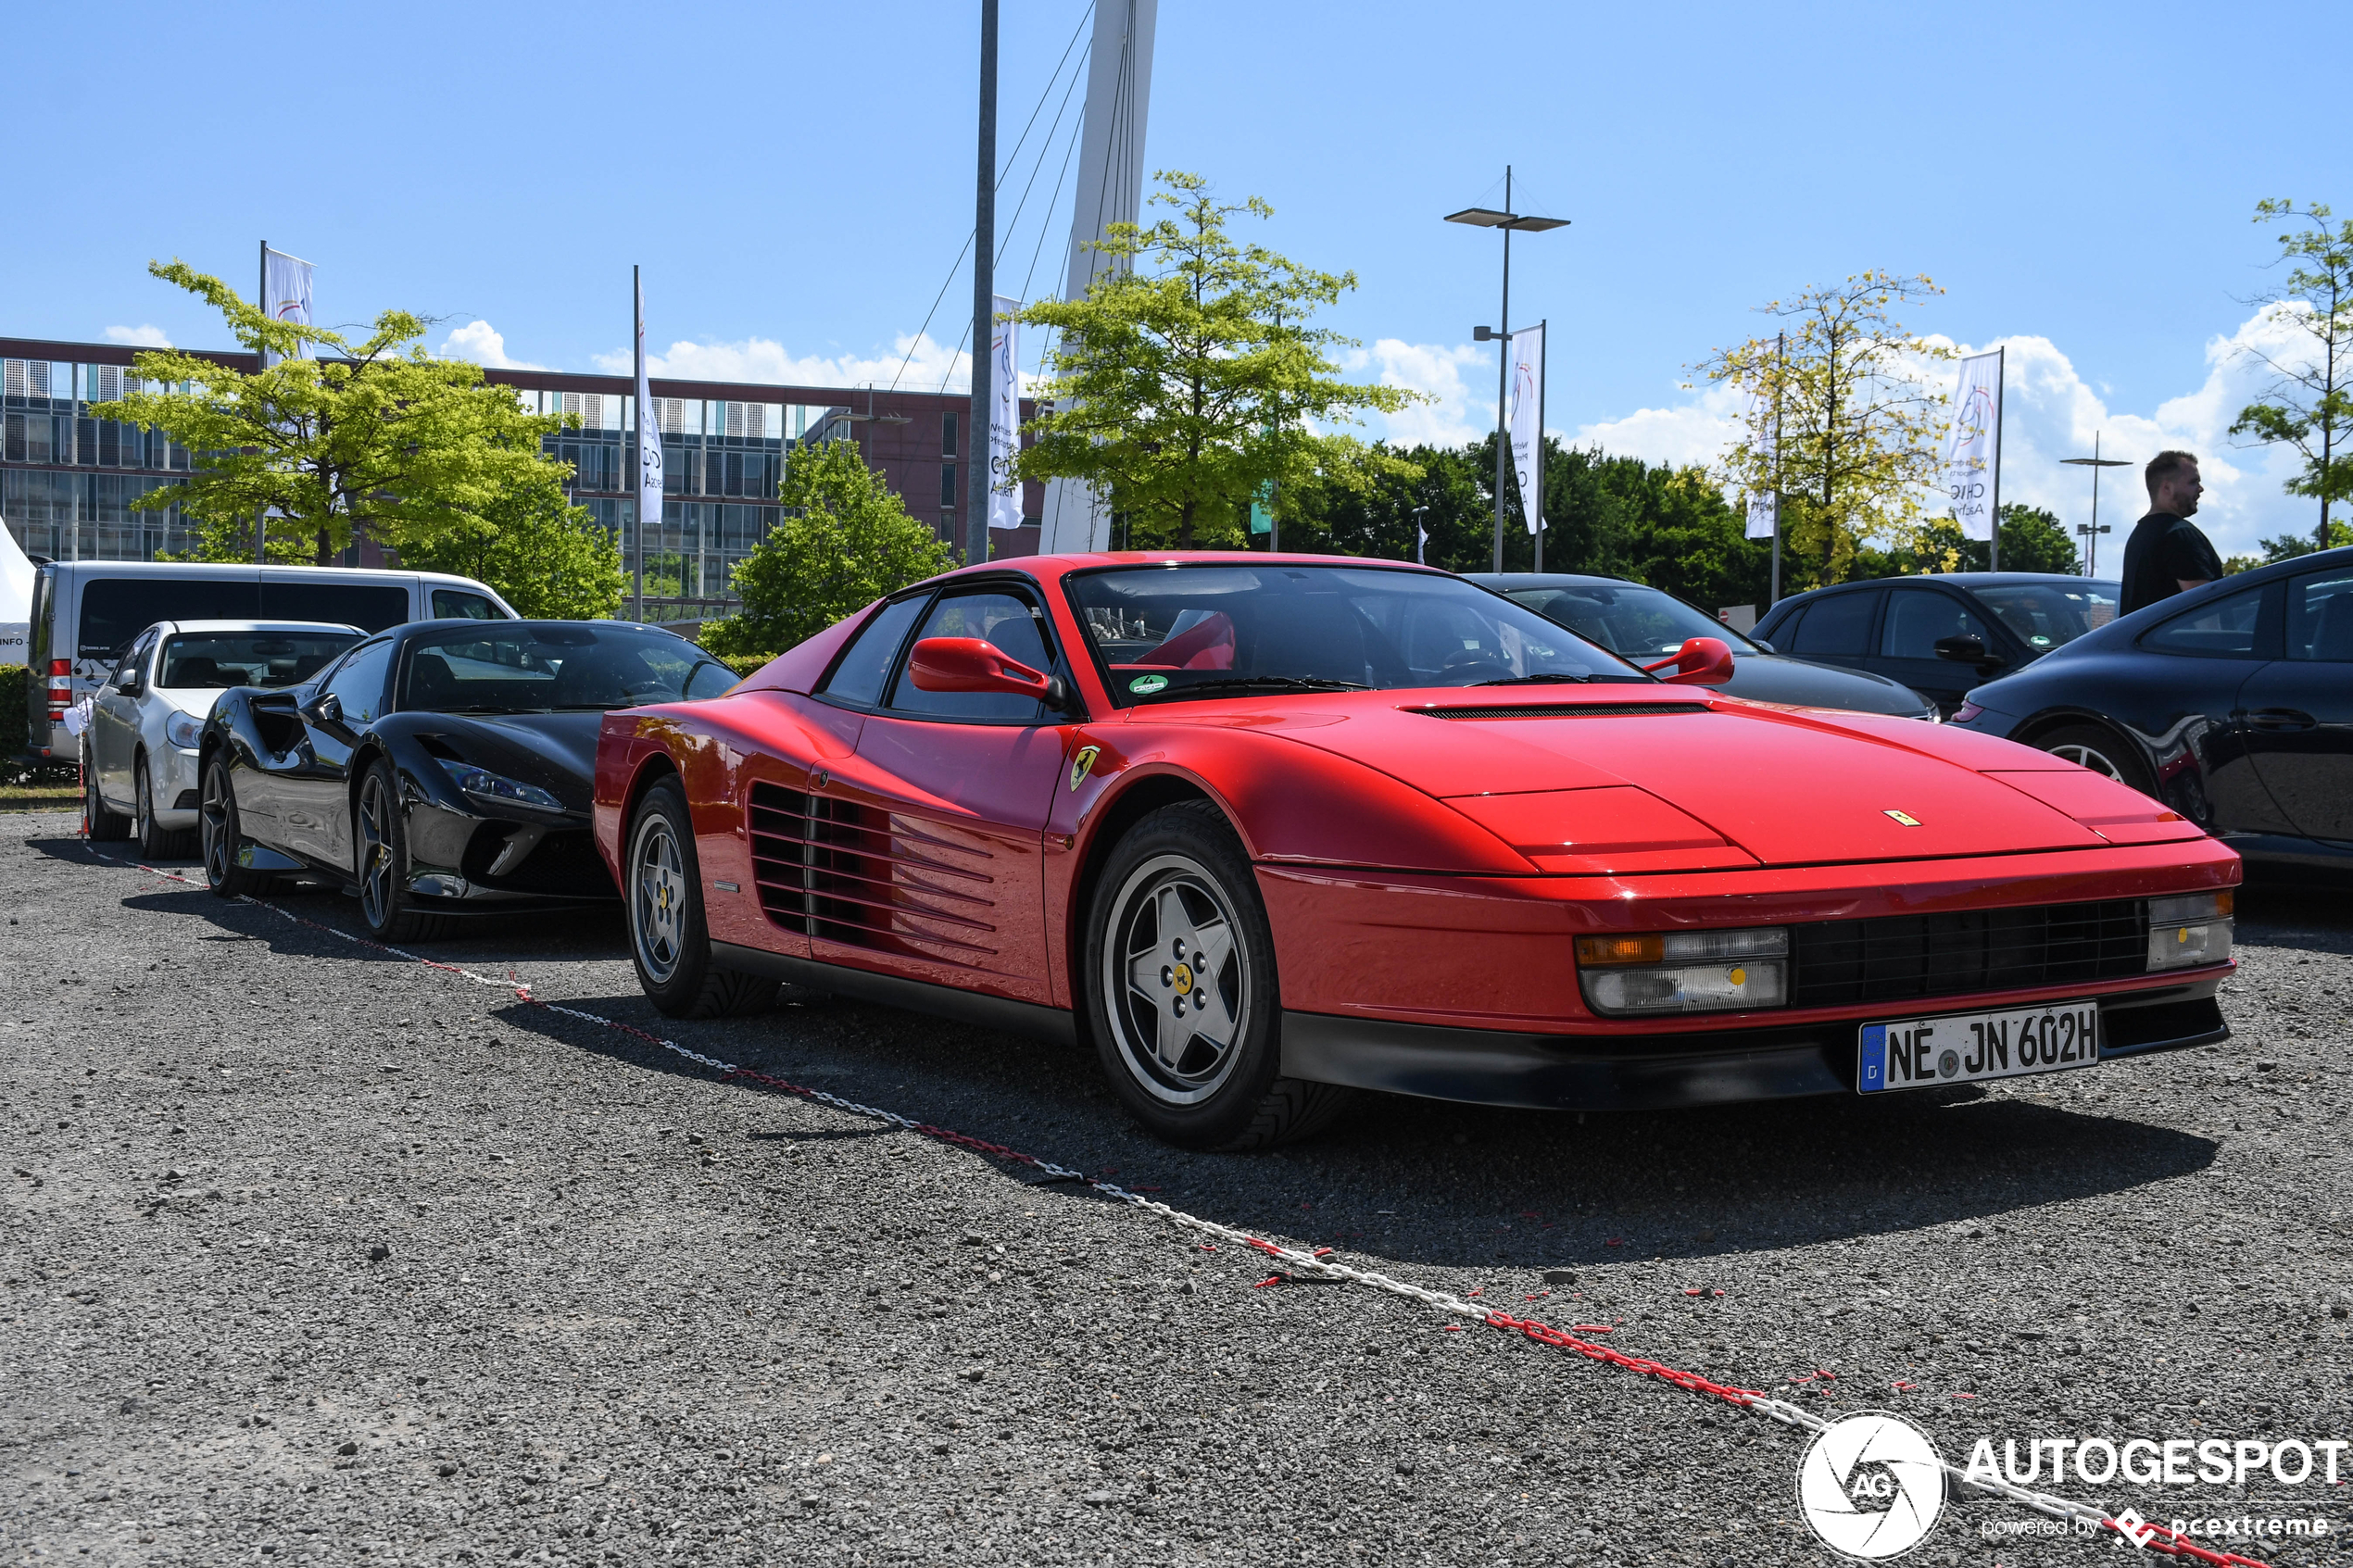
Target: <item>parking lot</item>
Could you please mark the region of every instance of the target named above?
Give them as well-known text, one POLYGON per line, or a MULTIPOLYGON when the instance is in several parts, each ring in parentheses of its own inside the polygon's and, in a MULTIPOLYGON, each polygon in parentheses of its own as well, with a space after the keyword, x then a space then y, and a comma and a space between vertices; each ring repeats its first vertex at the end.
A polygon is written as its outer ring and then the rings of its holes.
MULTIPOLYGON (((1714 1400, 1353 1286, 1266 1281, 1267 1262, 981 1153, 714 1075, 643 1040, 321 930, 355 925, 347 900, 317 891, 245 906, 93 853, 65 814, 0 818, 6 1210, 0 1235, 0 1562, 1830 1562, 1793 1500, 1802 1435, 1714 1400)), ((874 1007, 809 999, 748 1022, 669 1023, 641 999, 614 918, 524 916, 424 952, 731 1060, 1111 1178, 1194 1214, 1560 1323, 1604 1324, 1611 1347, 1822 1410, 1895 1410, 1957 1461, 1982 1438, 2337 1439, 2353 1424, 2353 1165, 2346 1154, 2353 923, 2341 897, 2246 896, 2228 1045, 1975 1089, 1636 1115, 1545 1115, 1372 1098, 1331 1135, 1272 1156, 1192 1156, 1140 1135, 1081 1055, 874 1007)), ((2243 1485, 2038 1486, 2152 1517, 2287 1514, 2353 1525, 2343 1487, 2254 1475, 2243 1485)), ((1998 1534, 2020 1508, 1957 1500, 1911 1562, 2108 1562, 2116 1541, 1998 1534)), ((2286 1563, 2343 1560, 2334 1536, 2231 1547, 2286 1563)))

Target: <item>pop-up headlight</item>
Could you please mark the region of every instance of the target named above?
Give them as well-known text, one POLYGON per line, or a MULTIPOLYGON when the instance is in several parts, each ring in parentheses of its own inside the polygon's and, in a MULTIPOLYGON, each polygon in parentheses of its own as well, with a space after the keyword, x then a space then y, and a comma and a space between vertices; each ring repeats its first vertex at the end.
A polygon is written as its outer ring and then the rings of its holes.
POLYGON ((1745 1010, 1782 1006, 1787 1000, 1788 933, 1784 927, 1579 937, 1575 949, 1585 999, 1598 1013, 1612 1014, 1745 1010))
POLYGON ((2234 892, 2227 889, 2217 892, 2157 898, 2148 901, 2149 929, 2146 968, 2153 972, 2221 962, 2230 959, 2233 935, 2234 892))

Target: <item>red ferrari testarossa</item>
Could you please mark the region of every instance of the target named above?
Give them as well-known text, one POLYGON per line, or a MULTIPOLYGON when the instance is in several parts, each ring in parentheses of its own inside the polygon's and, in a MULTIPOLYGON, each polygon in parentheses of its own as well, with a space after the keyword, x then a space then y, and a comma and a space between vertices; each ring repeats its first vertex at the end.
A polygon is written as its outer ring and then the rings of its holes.
POLYGON ((1388 562, 1265 554, 1034 557, 952 572, 880 601, 784 655, 718 699, 612 712, 602 728, 596 778, 596 839, 627 900, 635 965, 651 999, 672 1015, 765 1007, 782 982, 1093 1045, 1122 1099, 1155 1132, 1186 1145, 1237 1149, 1302 1135, 1329 1120, 1352 1087, 1516 1107, 1616 1108, 1954 1085, 2226 1038, 2215 988, 2228 972, 2238 858, 2156 801, 2045 752, 1918 721, 1754 705, 1703 689, 1730 669, 1721 643, 1694 638, 1659 679, 1496 595, 1443 572, 1388 562))

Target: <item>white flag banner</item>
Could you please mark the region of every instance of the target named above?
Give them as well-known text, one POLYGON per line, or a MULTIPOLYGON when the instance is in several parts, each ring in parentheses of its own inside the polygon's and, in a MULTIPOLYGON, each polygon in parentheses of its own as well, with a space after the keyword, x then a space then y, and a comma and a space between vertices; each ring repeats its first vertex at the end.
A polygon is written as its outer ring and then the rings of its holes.
MULTIPOLYGON (((307 326, 313 325, 312 306, 313 264, 264 246, 263 307, 272 318, 307 326)), ((264 353, 264 368, 280 358, 264 353)), ((311 358, 308 345, 304 345, 298 357, 311 358)))
POLYGON ((642 543, 649 532, 659 539, 664 493, 664 461, 658 409, 649 395, 646 361, 642 282, 636 283, 635 402, 637 434, 637 476, 635 488, 639 539, 642 543))
POLYGON ((1511 373, 1508 432, 1527 528, 1531 536, 1542 531, 1541 498, 1542 433, 1545 352, 1543 322, 1510 333, 1511 373))
POLYGON ((993 297, 994 324, 991 344, 991 405, 988 445, 989 495, 987 522, 991 529, 1013 529, 1023 523, 1021 483, 1012 471, 1018 454, 1019 412, 1018 365, 1018 321, 1011 316, 1020 308, 1020 301, 999 295, 993 297))
MULTIPOLYGON (((1744 538, 1753 540, 1775 538, 1779 523, 1779 495, 1768 490, 1750 493, 1746 497, 1744 538)), ((1764 470, 1774 470, 1778 464, 1777 438, 1768 427, 1765 427, 1757 447, 1764 470)), ((1762 400, 1753 395, 1745 422, 1752 430, 1762 428, 1762 400)))
POLYGON ((1998 352, 1965 358, 1960 367, 1944 480, 1953 513, 1966 539, 1989 541, 1993 536, 1992 497, 1998 470, 2002 395, 2002 355, 1998 352))

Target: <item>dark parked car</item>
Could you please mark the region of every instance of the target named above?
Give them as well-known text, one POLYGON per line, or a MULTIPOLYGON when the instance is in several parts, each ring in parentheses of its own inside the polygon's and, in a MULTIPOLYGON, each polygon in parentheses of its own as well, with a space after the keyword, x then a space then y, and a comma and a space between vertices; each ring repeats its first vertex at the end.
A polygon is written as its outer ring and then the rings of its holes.
POLYGON ((1813 590, 1781 601, 1759 622, 1755 634, 1785 654, 1883 676, 1919 691, 1949 716, 1976 685, 2025 665, 2115 619, 2120 599, 2118 583, 2061 574, 1975 572, 1875 580, 1813 590))
POLYGON ((1648 664, 1671 656, 1687 637, 1721 639, 1734 653, 1734 676, 1720 690, 1752 700, 1928 719, 1936 717, 1937 708, 1919 693, 1895 680, 1787 657, 1785 651, 1746 636, 1663 590, 1605 575, 1551 573, 1476 573, 1467 579, 1502 593, 1527 608, 1633 662, 1648 664))
POLYGON ((594 751, 603 713, 615 709, 717 696, 736 676, 695 645, 665 630, 614 621, 436 621, 402 625, 360 643, 307 682, 288 688, 240 687, 220 693, 200 738, 199 833, 208 883, 223 897, 260 890, 283 873, 324 874, 357 891, 369 930, 388 942, 438 935, 451 913, 511 909, 517 902, 610 900, 617 894, 589 839, 594 751))
POLYGON ((1953 721, 2056 752, 2155 797, 2256 861, 2288 871, 2353 872, 2353 548, 2341 548, 2282 562, 2196 588, 2088 633, 2029 669, 1977 688, 1953 721))

